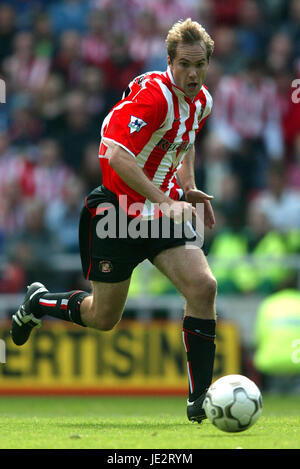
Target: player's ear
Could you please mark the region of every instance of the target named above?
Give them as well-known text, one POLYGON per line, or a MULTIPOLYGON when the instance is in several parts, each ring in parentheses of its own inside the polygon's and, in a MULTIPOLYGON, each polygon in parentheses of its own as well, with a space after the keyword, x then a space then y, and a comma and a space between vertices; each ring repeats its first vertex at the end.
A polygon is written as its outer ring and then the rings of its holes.
POLYGON ((167 63, 169 67, 172 63, 169 54, 167 57, 167 63))

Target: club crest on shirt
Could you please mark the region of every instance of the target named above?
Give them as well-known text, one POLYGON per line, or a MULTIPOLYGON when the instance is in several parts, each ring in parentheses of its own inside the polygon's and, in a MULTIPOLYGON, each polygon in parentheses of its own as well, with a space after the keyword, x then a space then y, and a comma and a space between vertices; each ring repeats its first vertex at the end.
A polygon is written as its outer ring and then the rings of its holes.
POLYGON ((136 117, 137 116, 131 116, 128 126, 130 129, 130 134, 132 134, 134 132, 139 132, 143 126, 147 125, 147 123, 141 119, 136 117))

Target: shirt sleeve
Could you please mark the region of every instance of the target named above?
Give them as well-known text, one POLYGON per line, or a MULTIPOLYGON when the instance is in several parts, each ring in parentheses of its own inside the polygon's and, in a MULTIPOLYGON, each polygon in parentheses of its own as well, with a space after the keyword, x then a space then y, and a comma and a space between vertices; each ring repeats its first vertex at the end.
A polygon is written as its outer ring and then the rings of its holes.
POLYGON ((111 141, 121 146, 134 156, 138 155, 150 139, 154 132, 160 128, 166 117, 168 105, 164 95, 152 85, 148 84, 142 88, 130 99, 126 98, 113 108, 107 119, 103 126, 102 136, 104 140, 111 141))

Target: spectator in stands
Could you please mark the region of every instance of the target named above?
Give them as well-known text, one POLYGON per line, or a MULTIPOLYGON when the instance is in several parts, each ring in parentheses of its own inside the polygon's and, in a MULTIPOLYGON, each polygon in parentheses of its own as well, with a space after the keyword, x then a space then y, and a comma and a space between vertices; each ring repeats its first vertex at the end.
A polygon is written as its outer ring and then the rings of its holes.
POLYGON ((109 34, 114 34, 128 35, 132 32, 135 27, 135 20, 136 16, 140 10, 142 10, 147 7, 145 4, 147 0, 140 1, 132 0, 91 0, 91 7, 96 10, 100 10, 98 11, 107 18, 107 23, 109 26, 109 34))
POLYGON ((13 53, 4 60, 3 68, 9 80, 12 91, 17 92, 21 90, 26 90, 34 92, 40 89, 44 84, 48 76, 50 67, 50 61, 47 57, 43 57, 36 54, 34 38, 33 33, 27 31, 23 31, 16 33, 13 43, 13 53))
POLYGON ((294 282, 295 278, 295 270, 285 263, 285 257, 289 255, 292 251, 289 241, 289 233, 284 233, 274 230, 266 213, 261 211, 256 210, 255 206, 250 204, 249 209, 247 214, 246 227, 243 232, 248 245, 248 254, 251 256, 254 263, 240 262, 235 273, 235 282, 239 287, 240 291, 256 291, 265 294, 287 286, 294 282))
POLYGON ((61 133, 59 139, 62 149, 63 158, 66 164, 74 170, 78 171, 81 165, 85 148, 91 142, 97 141, 99 134, 101 122, 95 124, 88 113, 87 102, 87 96, 81 90, 75 90, 68 93, 66 97, 66 110, 64 123, 61 129, 61 133))
POLYGON ((23 288, 26 281, 26 276, 21 266, 16 263, 10 262, 5 262, 5 264, 1 266, 0 285, 0 293, 10 294, 14 294, 20 292, 23 288))
POLYGON ((104 63, 108 58, 110 54, 110 40, 111 34, 109 16, 108 12, 105 9, 104 11, 92 10, 89 16, 89 28, 86 34, 82 36, 81 51, 82 59, 86 64, 101 68, 104 63))
POLYGON ((65 186, 73 177, 73 173, 68 165, 67 166, 61 156, 61 149, 57 141, 52 139, 43 139, 38 146, 38 152, 36 165, 32 169, 33 188, 34 197, 46 204, 57 200, 62 201, 64 196, 65 186))
POLYGON ((16 32, 16 17, 15 12, 12 6, 8 3, 0 4, 0 64, 4 59, 12 54, 13 50, 13 45, 14 39, 16 32))
POLYGON ((73 30, 65 30, 59 37, 59 44, 56 52, 54 55, 51 66, 51 71, 60 75, 64 79, 66 86, 70 87, 78 85, 81 69, 84 64, 81 54, 81 38, 78 32, 73 30))
POLYGON ((225 24, 231 26, 238 24, 239 18, 239 12, 245 1, 246 0, 210 0, 214 13, 215 21, 217 25, 221 24, 223 25, 225 24))
POLYGON ((286 0, 264 0, 264 2, 260 2, 262 9, 263 9, 265 18, 268 20, 273 27, 273 30, 275 30, 282 25, 283 21, 286 19, 287 15, 288 5, 286 0))
POLYGON ((245 0, 241 5, 238 14, 238 23, 236 27, 237 31, 237 38, 240 54, 249 60, 255 57, 265 57, 266 50, 265 50, 270 34, 270 25, 264 21, 262 2, 258 2, 255 0, 245 0))
POLYGON ((22 204, 22 193, 21 184, 19 179, 8 179, 6 180, 6 184, 2 184, 1 190, 0 191, 1 195, 0 204, 0 233, 2 233, 3 241, 7 239, 23 228, 24 220, 24 201, 22 204))
POLYGON ((222 202, 223 198, 223 191, 222 191, 224 180, 232 171, 231 164, 231 155, 228 149, 218 138, 214 133, 209 133, 205 139, 203 147, 203 155, 204 159, 203 163, 204 171, 205 188, 208 193, 214 193, 214 200, 217 204, 222 202))
POLYGON ((35 41, 35 51, 38 56, 45 57, 51 59, 55 49, 56 41, 53 33, 51 21, 49 17, 46 13, 39 13, 34 19, 33 29, 34 33, 35 41))
POLYGON ((45 226, 44 205, 37 200, 31 199, 26 202, 24 207, 25 211, 25 216, 23 228, 15 233, 15 235, 6 240, 6 246, 5 250, 7 254, 9 261, 21 266, 26 275, 26 282, 33 282, 37 277, 41 277, 46 281, 51 282, 51 268, 53 255, 58 252, 61 252, 59 242, 45 226))
POLYGON ((100 128, 103 120, 110 110, 114 103, 110 103, 110 99, 106 92, 103 73, 101 69, 97 67, 93 66, 84 66, 81 71, 79 86, 82 91, 86 97, 86 103, 87 111, 89 115, 92 119, 94 124, 100 128))
POLYGON ((215 107, 212 125, 213 130, 221 141, 232 151, 236 152, 236 169, 249 189, 264 187, 265 183, 266 171, 270 161, 283 158, 284 146, 282 136, 281 118, 278 103, 275 84, 272 79, 265 76, 263 67, 261 63, 254 60, 248 63, 248 67, 236 76, 224 76, 220 81, 214 97, 215 107))
POLYGON ((195 1, 193 6, 194 6, 195 11, 194 16, 195 14, 195 18, 199 18, 199 19, 204 26, 207 31, 213 31, 215 24, 215 11, 213 3, 209 0, 201 0, 199 1, 195 1))
POLYGON ((16 25, 19 30, 30 30, 34 21, 35 16, 42 12, 47 8, 49 8, 51 4, 58 0, 28 0, 24 1, 16 0, 7 0, 7 2, 14 8, 16 16, 16 25))
POLYGON ((267 218, 271 228, 280 232, 286 232, 294 228, 300 228, 300 192, 294 189, 290 188, 287 184, 285 168, 279 163, 274 163, 269 170, 267 180, 268 184, 266 190, 261 192, 251 203, 252 209, 260 213, 264 214, 267 218))
POLYGON ((28 196, 32 195, 31 176, 32 164, 26 156, 23 148, 23 153, 13 146, 8 133, 0 133, 0 193, 1 195, 0 202, 2 209, 2 215, 3 226, 5 233, 11 226, 11 232, 20 227, 20 223, 16 225, 9 223, 7 218, 3 216, 4 211, 11 219, 16 218, 18 221, 20 217, 15 215, 22 212, 22 201, 28 196))
POLYGON ((215 53, 214 60, 218 63, 221 68, 223 75, 234 75, 240 71, 245 65, 246 58, 238 52, 238 39, 236 30, 228 26, 224 25, 221 25, 216 28, 214 35, 215 39, 215 53))
POLYGON ((21 160, 14 150, 11 144, 8 133, 2 132, 0 134, 0 193, 2 193, 4 185, 6 184, 7 180, 19 180, 20 174, 23 168, 23 165, 21 160))
POLYGON ((57 138, 60 133, 64 122, 65 102, 65 95, 66 87, 63 78, 58 74, 51 73, 48 77, 44 85, 36 95, 34 106, 39 118, 43 123, 44 136, 52 138, 57 138))
POLYGON ((222 68, 219 62, 213 58, 211 58, 210 63, 210 64, 206 77, 206 87, 212 91, 212 95, 214 96, 216 90, 221 79, 223 75, 222 68))
POLYGON ((25 93, 21 94, 14 95, 10 117, 11 119, 11 123, 9 131, 11 141, 13 145, 24 148, 28 148, 31 147, 32 151, 43 135, 43 123, 36 114, 33 105, 33 95, 25 93))
POLYGON ((115 34, 111 39, 111 54, 103 66, 103 68, 107 90, 110 95, 110 101, 115 104, 120 100, 123 93, 132 79, 143 71, 142 70, 143 62, 130 56, 129 49, 129 39, 127 35, 123 34, 115 34))
POLYGON ((92 142, 85 147, 83 158, 81 165, 80 174, 82 178, 86 191, 87 194, 90 189, 91 190, 98 185, 101 185, 102 181, 102 174, 100 170, 100 165, 98 157, 99 149, 99 143, 95 141, 96 142, 92 142))
POLYGON ((167 65, 165 57, 163 53, 164 47, 164 40, 159 30, 159 23, 156 14, 152 11, 142 11, 136 19, 136 27, 131 37, 129 45, 129 52, 132 57, 140 61, 142 65, 143 71, 155 70, 162 71, 166 69, 167 65))
POLYGON ((51 5, 49 5, 48 10, 53 26, 54 32, 57 35, 59 35, 67 30, 74 30, 81 34, 87 31, 88 16, 90 9, 90 2, 86 2, 81 0, 65 0, 61 2, 56 2, 51 5))
POLYGON ((196 2, 193 0, 186 0, 183 2, 180 0, 161 0, 158 2, 154 2, 151 0, 145 0, 144 7, 153 12, 157 18, 159 23, 159 27, 161 36, 164 37, 170 26, 170 25, 175 23, 179 19, 183 19, 187 17, 195 17, 196 11, 196 2))
POLYGON ((295 48, 295 54, 299 59, 300 53, 300 0, 291 0, 288 3, 288 16, 287 20, 280 29, 289 35, 295 48))
POLYGON ((264 212, 257 210, 255 204, 250 204, 246 214, 245 227, 244 233, 248 241, 249 253, 253 251, 257 245, 272 228, 269 220, 267 216, 264 212))
POLYGON ((273 34, 268 45, 268 49, 266 57, 266 62, 268 70, 271 74, 274 74, 282 72, 290 68, 293 63, 294 59, 294 49, 292 40, 290 35, 286 33, 282 32, 277 33, 273 34))
POLYGON ((82 180, 80 178, 73 176, 64 184, 62 196, 51 201, 46 205, 45 214, 45 222, 46 226, 53 236, 57 236, 63 251, 67 253, 79 253, 78 240, 78 221, 83 202, 84 193, 82 180), (62 225, 65 229, 61 229, 62 225))

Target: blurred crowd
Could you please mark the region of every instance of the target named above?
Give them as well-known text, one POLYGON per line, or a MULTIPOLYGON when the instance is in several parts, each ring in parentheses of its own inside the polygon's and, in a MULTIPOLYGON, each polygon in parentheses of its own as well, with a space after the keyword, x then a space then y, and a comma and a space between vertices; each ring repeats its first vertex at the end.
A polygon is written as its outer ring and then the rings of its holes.
MULTIPOLYGON (((81 275, 57 275, 52 261, 56 254, 78 254, 77 228, 79 215, 85 194, 101 183, 101 171, 97 157, 102 119, 119 99, 133 77, 146 71, 166 69, 165 36, 174 22, 189 17, 202 23, 215 41, 215 49, 207 77, 206 84, 214 99, 213 111, 196 143, 196 174, 198 187, 213 195, 217 222, 215 229, 206 235, 205 251, 219 258, 211 265, 219 281, 219 290, 225 292, 272 291, 295 282, 296 269, 285 266, 266 267, 266 256, 280 257, 300 253, 300 0, 168 0, 12 0, 0 3, 0 77, 6 83, 6 102, 0 105, 0 256, 3 261, 0 270, 0 292, 22 292, 26 283, 38 279, 56 287, 70 289, 80 287, 81 275), (263 262, 260 266, 239 263, 233 267, 227 262, 250 254, 263 262)), ((159 279, 157 293, 170 292, 170 286, 159 279)))

